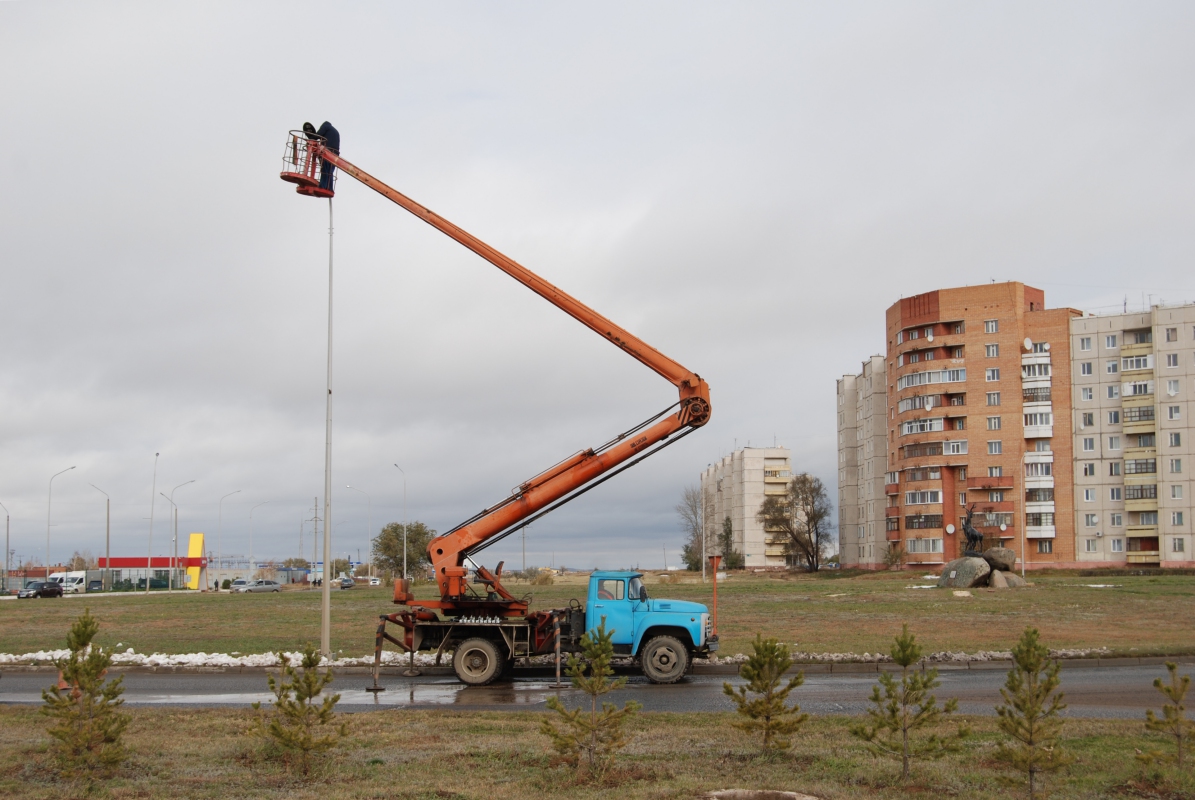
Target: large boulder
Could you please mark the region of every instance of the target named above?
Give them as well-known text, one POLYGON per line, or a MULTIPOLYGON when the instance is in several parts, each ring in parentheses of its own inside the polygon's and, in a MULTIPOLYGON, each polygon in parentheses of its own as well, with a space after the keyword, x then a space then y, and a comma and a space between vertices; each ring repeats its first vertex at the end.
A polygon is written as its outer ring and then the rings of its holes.
POLYGON ((997 589, 1006 589, 1010 587, 1005 577, 1005 573, 999 570, 993 570, 990 574, 988 584, 990 588, 997 589))
POLYGON ((1014 567, 1016 559, 1016 555, 1014 551, 1008 548, 1002 547, 994 547, 987 550, 983 553, 983 558, 993 570, 998 570, 1008 572, 1012 571, 1014 567))
POLYGON ((1014 572, 1006 572, 1004 575, 1007 583, 1010 588, 1020 588, 1028 585, 1026 581, 1019 575, 1014 572))
POLYGON ((947 563, 944 567, 938 583, 938 588, 953 588, 966 589, 986 585, 987 579, 991 569, 987 562, 983 558, 973 557, 964 557, 947 563))

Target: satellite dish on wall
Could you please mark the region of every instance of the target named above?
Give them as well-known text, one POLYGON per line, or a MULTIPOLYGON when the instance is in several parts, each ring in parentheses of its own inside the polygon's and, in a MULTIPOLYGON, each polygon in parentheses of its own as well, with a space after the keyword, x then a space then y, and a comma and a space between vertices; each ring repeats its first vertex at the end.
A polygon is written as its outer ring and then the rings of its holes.
POLYGON ((1031 338, 1026 337, 1023 343, 1023 346, 1026 351, 1032 351, 1033 347, 1033 343, 1031 338))
POLYGON ((1043 344, 1043 348, 1047 351, 1049 351, 1051 346, 1049 342, 1043 344))
POLYGON ((948 524, 945 529, 947 534, 954 534, 956 527, 952 524, 948 524))
POLYGON ((1007 525, 1005 524, 1001 524, 1000 527, 1001 532, 1003 532, 1007 531, 1007 525))
POLYGON ((935 339, 932 333, 928 333, 926 339, 927 337, 927 341, 931 342, 935 339))

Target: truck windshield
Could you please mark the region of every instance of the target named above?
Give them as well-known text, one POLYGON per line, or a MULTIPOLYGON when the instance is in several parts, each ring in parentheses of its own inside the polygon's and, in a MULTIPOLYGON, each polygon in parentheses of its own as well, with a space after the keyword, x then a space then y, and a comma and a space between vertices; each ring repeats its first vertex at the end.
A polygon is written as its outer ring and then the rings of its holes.
POLYGON ((642 581, 639 577, 633 577, 630 582, 630 597, 634 600, 638 600, 640 596, 641 591, 644 591, 645 587, 642 581))

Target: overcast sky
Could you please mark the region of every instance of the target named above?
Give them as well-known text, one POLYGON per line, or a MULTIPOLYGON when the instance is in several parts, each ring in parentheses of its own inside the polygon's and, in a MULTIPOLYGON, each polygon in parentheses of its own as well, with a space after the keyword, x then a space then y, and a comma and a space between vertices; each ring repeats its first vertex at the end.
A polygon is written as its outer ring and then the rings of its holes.
MULTIPOLYGON (((75 464, 53 484, 51 560, 103 546, 103 490, 112 496, 113 555, 146 554, 155 452, 158 492, 179 488, 180 530, 218 534, 218 498, 240 488, 223 506, 222 551, 247 554, 252 505, 255 556, 290 557, 323 483, 328 204, 300 196, 278 178, 287 130, 329 119, 341 130, 343 156, 551 280, 709 380, 714 418, 704 429, 533 526, 527 539, 527 562, 585 567, 677 563, 682 539, 673 506, 706 465, 744 444, 790 446, 795 470, 817 473, 836 495, 834 380, 883 347, 883 310, 900 297, 950 285, 1017 279, 1045 289, 1048 304, 1107 311, 1195 299, 1195 6, 1190 3, 287 3, 0 3, 0 168, 0 500, 12 513, 12 546, 21 558, 45 559, 48 478, 75 464)), ((351 179, 340 179, 336 207, 334 551, 365 553, 369 519, 368 492, 374 528, 403 516, 401 464, 407 475, 408 514, 443 532, 566 455, 605 440, 675 401, 675 388, 469 252, 351 179)), ((167 502, 157 498, 153 552, 168 552, 167 502)), ((487 552, 484 561, 521 565, 517 538, 487 552)))

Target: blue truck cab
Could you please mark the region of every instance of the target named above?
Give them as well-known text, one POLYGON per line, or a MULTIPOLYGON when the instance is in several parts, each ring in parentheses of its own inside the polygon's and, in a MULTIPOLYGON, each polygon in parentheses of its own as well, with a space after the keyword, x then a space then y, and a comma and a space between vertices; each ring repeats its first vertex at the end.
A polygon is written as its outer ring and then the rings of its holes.
POLYGON ((587 631, 597 628, 604 617, 607 631, 611 631, 615 654, 637 658, 646 677, 654 683, 673 683, 681 679, 690 667, 694 656, 704 656, 718 649, 717 637, 711 634, 708 608, 703 604, 684 601, 650 598, 641 573, 633 571, 596 571, 591 574, 585 613, 585 627, 587 631))

